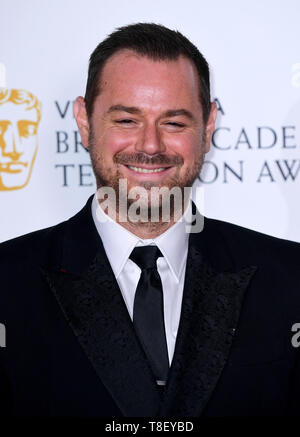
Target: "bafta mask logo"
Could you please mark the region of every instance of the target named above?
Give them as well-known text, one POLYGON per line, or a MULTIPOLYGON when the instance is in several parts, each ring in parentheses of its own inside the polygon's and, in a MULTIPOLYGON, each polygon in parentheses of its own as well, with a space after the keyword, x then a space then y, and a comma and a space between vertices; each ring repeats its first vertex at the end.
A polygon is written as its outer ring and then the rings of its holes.
POLYGON ((0 191, 16 190, 25 187, 28 183, 30 179, 38 147, 38 140, 37 133, 41 115, 41 104, 37 98, 31 93, 25 90, 0 88, 0 191))

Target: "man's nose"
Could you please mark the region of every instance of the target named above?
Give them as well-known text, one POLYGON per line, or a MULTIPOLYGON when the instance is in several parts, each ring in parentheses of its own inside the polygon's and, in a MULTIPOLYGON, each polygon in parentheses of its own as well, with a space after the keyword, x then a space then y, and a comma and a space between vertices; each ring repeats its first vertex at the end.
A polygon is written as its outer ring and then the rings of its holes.
POLYGON ((159 153, 165 152, 165 147, 162 141, 161 135, 158 128, 155 124, 149 124, 144 127, 142 136, 136 144, 136 150, 142 152, 149 155, 153 155, 159 153))

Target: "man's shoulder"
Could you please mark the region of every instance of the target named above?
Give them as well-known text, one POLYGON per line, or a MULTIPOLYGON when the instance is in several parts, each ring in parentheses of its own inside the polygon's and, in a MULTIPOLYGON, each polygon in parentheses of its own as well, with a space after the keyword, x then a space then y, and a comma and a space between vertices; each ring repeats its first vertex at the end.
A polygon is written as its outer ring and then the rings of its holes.
POLYGON ((217 229, 226 235, 230 237, 237 237, 242 238, 246 241, 264 244, 285 245, 288 247, 293 246, 300 248, 300 243, 290 240, 273 236, 265 233, 248 228, 229 222, 207 217, 205 219, 205 225, 217 229))
POLYGON ((72 257, 74 250, 79 253, 83 250, 89 249, 94 250, 93 240, 95 240, 96 229, 94 226, 90 207, 93 195, 91 196, 81 210, 66 220, 52 226, 45 228, 11 239, 0 244, 0 268, 2 272, 18 264, 18 268, 24 271, 27 267, 38 266, 54 266, 59 263, 64 253, 68 257, 72 257))
POLYGON ((24 263, 36 261, 42 262, 48 251, 49 247, 54 241, 58 239, 61 232, 66 222, 62 222, 56 225, 38 230, 29 233, 0 243, 0 265, 5 266, 3 265, 13 262, 19 262, 24 263))
POLYGON ((205 218, 204 226, 209 236, 213 236, 212 240, 217 239, 224 246, 237 257, 241 256, 247 259, 249 263, 262 262, 270 262, 274 263, 276 260, 281 261, 287 261, 292 264, 299 265, 300 253, 300 243, 293 241, 273 236, 231 223, 211 218, 205 218))

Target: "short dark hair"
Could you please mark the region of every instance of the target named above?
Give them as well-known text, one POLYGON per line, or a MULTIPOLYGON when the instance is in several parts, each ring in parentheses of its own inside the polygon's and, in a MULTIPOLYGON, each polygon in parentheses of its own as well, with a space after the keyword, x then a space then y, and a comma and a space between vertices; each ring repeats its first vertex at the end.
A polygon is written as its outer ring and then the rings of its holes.
POLYGON ((100 91, 100 79, 101 73, 105 64, 110 57, 117 52, 124 49, 129 49, 143 56, 145 56, 153 60, 176 60, 181 54, 193 62, 197 70, 199 79, 199 96, 202 107, 204 124, 208 119, 210 111, 210 90, 209 67, 207 62, 196 46, 178 31, 171 30, 164 26, 152 23, 136 23, 119 28, 111 34, 97 46, 90 57, 87 83, 85 97, 86 107, 88 118, 92 116, 94 102, 100 91))

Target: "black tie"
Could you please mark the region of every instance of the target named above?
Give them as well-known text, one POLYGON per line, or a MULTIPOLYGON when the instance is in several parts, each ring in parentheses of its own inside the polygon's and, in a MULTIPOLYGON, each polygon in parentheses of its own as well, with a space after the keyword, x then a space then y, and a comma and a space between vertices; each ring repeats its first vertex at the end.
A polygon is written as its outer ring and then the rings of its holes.
POLYGON ((134 300, 133 321, 134 327, 148 359, 157 381, 162 385, 166 383, 169 366, 168 355, 164 322, 163 297, 162 283, 156 265, 157 258, 162 255, 159 249, 155 246, 135 247, 129 258, 141 268, 141 275, 137 287, 134 300))

